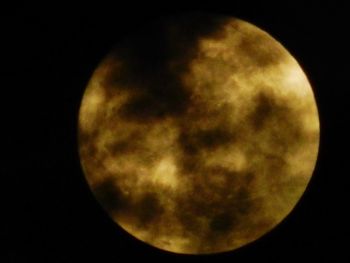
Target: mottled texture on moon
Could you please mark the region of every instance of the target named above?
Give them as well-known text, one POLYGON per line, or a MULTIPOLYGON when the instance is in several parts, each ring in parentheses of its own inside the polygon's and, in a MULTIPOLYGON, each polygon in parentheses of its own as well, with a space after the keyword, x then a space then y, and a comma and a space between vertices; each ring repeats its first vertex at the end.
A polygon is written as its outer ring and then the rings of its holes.
POLYGON ((317 158, 319 139, 319 123, 317 109, 312 89, 304 73, 296 61, 282 45, 265 32, 249 23, 234 18, 203 15, 188 15, 164 19, 142 29, 124 40, 106 57, 94 72, 83 97, 79 115, 79 147, 82 166, 88 182, 96 198, 115 222, 138 239, 163 250, 188 254, 204 254, 228 251, 241 247, 259 238, 272 229, 288 215, 301 197, 312 175, 317 158))

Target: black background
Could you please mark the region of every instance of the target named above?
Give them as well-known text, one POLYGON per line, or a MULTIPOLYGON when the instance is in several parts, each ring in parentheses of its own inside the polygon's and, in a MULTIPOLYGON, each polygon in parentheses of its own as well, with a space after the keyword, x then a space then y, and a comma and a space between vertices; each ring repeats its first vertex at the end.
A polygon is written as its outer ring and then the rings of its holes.
POLYGON ((96 6, 87 11, 70 11, 66 8, 51 7, 44 11, 23 9, 1 17, 2 47, 2 84, 1 95, 3 142, 2 189, 6 222, 2 238, 5 242, 5 262, 25 262, 29 261, 60 262, 86 261, 101 262, 114 262, 156 260, 175 262, 254 262, 261 260, 268 262, 285 262, 308 259, 312 262, 345 262, 350 259, 348 248, 349 225, 347 215, 348 206, 347 186, 349 175, 346 168, 347 148, 347 114, 349 91, 346 68, 348 52, 346 40, 349 31, 345 5, 339 3, 325 4, 316 3, 303 4, 294 2, 274 4, 239 3, 233 2, 224 4, 214 1, 210 4, 188 4, 180 6, 176 1, 162 4, 117 3, 107 7, 96 6), (120 39, 154 18, 189 11, 201 11, 234 16, 250 22, 265 30, 278 40, 296 57, 308 76, 314 90, 319 110, 321 125, 321 139, 319 157, 314 175, 302 199, 291 214, 275 229, 261 239, 233 252, 207 256, 194 256, 178 255, 158 250, 134 239, 113 223, 95 200, 86 183, 80 166, 77 148, 77 118, 81 98, 91 74, 101 60, 120 39))

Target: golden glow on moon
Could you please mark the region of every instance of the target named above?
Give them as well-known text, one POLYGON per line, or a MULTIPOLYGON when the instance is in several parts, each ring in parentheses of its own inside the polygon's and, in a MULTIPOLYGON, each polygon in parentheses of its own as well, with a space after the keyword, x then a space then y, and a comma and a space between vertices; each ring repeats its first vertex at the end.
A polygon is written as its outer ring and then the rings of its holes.
POLYGON ((191 254, 206 254, 233 250, 257 239, 272 229, 288 215, 301 197, 312 175, 317 157, 319 141, 319 122, 317 109, 312 89, 304 73, 296 61, 283 46, 265 32, 246 22, 232 18, 194 15, 177 19, 166 20, 150 29, 149 36, 143 33, 125 41, 99 65, 88 84, 81 105, 79 119, 79 147, 82 166, 89 184, 97 199, 114 221, 135 237, 158 248, 173 252, 191 254))

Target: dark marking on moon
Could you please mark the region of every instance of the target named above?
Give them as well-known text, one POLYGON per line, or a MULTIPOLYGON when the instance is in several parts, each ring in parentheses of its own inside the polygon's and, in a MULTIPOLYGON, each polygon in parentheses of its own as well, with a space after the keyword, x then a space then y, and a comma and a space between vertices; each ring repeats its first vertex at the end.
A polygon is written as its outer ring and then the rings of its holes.
POLYGON ((261 33, 259 34, 249 35, 245 35, 241 40, 239 47, 243 54, 259 67, 266 67, 278 63, 281 58, 284 54, 280 50, 276 49, 275 52, 271 53, 270 49, 266 47, 272 46, 272 40, 268 38, 261 33))
POLYGON ((156 194, 149 192, 150 193, 145 193, 141 198, 135 205, 135 209, 133 209, 135 212, 139 220, 139 223, 145 226, 149 224, 151 222, 163 212, 163 209, 156 194))
POLYGON ((106 78, 103 86, 108 87, 118 86, 118 88, 127 89, 135 92, 138 94, 123 106, 120 113, 125 119, 143 122, 155 119, 161 119, 167 116, 175 116, 183 113, 187 108, 190 102, 190 91, 181 80, 181 75, 188 70, 190 63, 197 54, 197 50, 198 40, 202 37, 209 36, 221 38, 219 28, 225 24, 226 19, 197 14, 190 19, 184 17, 175 23, 170 19, 157 21, 146 31, 142 32, 138 35, 127 39, 117 47, 114 53, 115 59, 122 61, 122 67, 116 72, 112 69, 106 78), (164 28, 171 26, 172 30, 169 31, 164 28))
POLYGON ((129 206, 128 200, 127 199, 116 185, 113 179, 109 178, 96 186, 94 189, 94 191, 96 198, 104 207, 106 210, 116 212, 129 206))
POLYGON ((225 214, 225 213, 214 217, 210 222, 210 229, 215 232, 225 232, 230 231, 234 223, 234 220, 230 214, 225 214))

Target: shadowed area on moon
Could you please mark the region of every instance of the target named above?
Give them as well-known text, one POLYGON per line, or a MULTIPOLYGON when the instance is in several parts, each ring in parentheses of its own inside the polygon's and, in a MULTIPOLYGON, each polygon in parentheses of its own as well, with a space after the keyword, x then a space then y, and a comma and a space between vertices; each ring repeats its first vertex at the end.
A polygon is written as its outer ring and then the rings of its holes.
POLYGON ((161 20, 147 28, 147 30, 142 30, 119 45, 114 53, 115 59, 122 61, 123 65, 122 70, 117 69, 110 72, 106 77, 104 85, 107 87, 117 87, 123 89, 134 90, 137 95, 124 104, 119 113, 124 119, 132 119, 136 121, 150 121, 169 116, 174 116, 183 114, 190 102, 190 92, 181 79, 181 75, 187 70, 190 63, 197 53, 197 43, 199 38, 207 36, 219 38, 218 29, 228 19, 200 15, 196 15, 190 18, 186 17, 175 19, 161 20), (168 65, 170 61, 173 65, 168 65))
POLYGON ((79 142, 82 165, 88 181, 97 199, 116 222, 136 237, 159 248, 181 253, 212 253, 235 249, 258 238, 271 229, 289 213, 304 191, 312 173, 317 155, 319 130, 317 112, 311 88, 298 65, 280 45, 265 33, 246 23, 232 18, 196 14, 160 20, 126 39, 107 57, 95 72, 86 90, 80 111, 79 130, 79 142))

